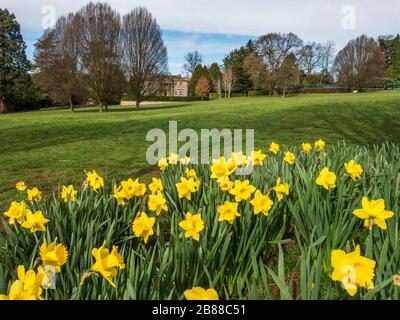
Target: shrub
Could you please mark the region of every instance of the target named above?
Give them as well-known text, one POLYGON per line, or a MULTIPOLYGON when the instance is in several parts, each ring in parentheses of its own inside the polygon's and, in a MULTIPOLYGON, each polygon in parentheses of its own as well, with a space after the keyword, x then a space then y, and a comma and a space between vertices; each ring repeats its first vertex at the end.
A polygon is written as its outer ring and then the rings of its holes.
POLYGON ((269 93, 265 90, 252 90, 248 92, 248 96, 267 96, 268 94, 269 93))
POLYGON ((217 100, 219 97, 218 93, 210 93, 209 96, 209 100, 217 100))
MULTIPOLYGON (((198 101, 202 101, 202 98, 200 97, 179 96, 147 96, 149 97, 144 97, 144 101, 148 101, 173 102, 185 102, 198 101)), ((134 97, 130 95, 127 95, 122 98, 122 101, 135 101, 135 97, 134 97)), ((204 97, 204 100, 208 100, 208 97, 204 97)))

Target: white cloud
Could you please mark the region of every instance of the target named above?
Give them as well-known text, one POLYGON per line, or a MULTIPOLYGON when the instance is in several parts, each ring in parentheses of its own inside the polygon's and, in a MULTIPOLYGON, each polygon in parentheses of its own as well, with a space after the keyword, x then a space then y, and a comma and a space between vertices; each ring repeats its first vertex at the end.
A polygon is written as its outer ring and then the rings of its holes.
MULTIPOLYGON (((366 33, 375 36, 379 34, 398 32, 398 17, 400 13, 400 1, 396 0, 377 1, 373 0, 302 0, 282 0, 278 1, 264 0, 252 0, 242 1, 220 0, 108 0, 112 6, 123 14, 139 5, 146 6, 156 17, 162 28, 190 32, 201 32, 252 35, 258 35, 275 31, 286 32, 293 31, 308 40, 314 39, 320 41, 331 39, 340 42, 362 33, 366 33), (356 30, 343 30, 341 21, 343 17, 342 8, 347 5, 353 5, 356 10, 357 26, 356 30)), ((25 29, 34 30, 41 30, 41 8, 46 5, 54 5, 58 16, 78 9, 89 1, 55 0, 2 0, 1 6, 8 8, 15 13, 25 29)))

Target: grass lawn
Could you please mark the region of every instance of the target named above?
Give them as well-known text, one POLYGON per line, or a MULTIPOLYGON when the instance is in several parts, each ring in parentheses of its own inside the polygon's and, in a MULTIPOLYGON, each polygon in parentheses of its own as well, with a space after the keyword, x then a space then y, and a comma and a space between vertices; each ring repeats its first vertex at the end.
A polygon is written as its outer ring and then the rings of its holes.
POLYGON ((82 108, 73 113, 67 110, 40 111, 0 115, 0 131, 2 139, 0 147, 0 208, 5 208, 16 194, 14 187, 17 181, 23 180, 30 186, 36 186, 45 191, 52 191, 62 184, 70 183, 76 185, 84 179, 84 170, 95 169, 107 179, 133 177, 148 173, 149 168, 145 158, 146 149, 151 143, 145 140, 148 129, 157 128, 168 130, 168 120, 178 120, 178 130, 189 128, 197 129, 206 128, 255 128, 256 147, 265 149, 274 140, 279 143, 293 145, 322 138, 329 143, 344 140, 349 143, 362 145, 380 143, 387 141, 396 142, 400 141, 400 92, 383 92, 381 93, 359 94, 305 95, 289 97, 285 99, 268 97, 234 98, 229 100, 145 106, 138 113, 132 108, 116 106, 111 108, 109 113, 100 113, 94 108, 82 108))

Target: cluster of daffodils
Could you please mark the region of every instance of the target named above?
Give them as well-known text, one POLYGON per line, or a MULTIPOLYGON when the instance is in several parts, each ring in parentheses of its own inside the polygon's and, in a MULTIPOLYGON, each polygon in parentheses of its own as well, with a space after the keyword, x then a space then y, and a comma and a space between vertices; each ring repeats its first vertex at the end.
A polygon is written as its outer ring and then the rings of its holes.
MULTIPOLYGON (((231 225, 235 224, 236 219, 240 218, 244 208, 250 207, 254 215, 266 217, 272 212, 274 207, 290 195, 290 184, 281 177, 275 177, 272 186, 268 189, 254 186, 249 179, 240 179, 235 170, 251 165, 255 167, 263 166, 268 156, 272 157, 281 152, 279 143, 272 142, 268 149, 269 155, 261 150, 255 150, 248 156, 240 152, 233 152, 229 158, 223 156, 213 161, 210 167, 211 173, 211 181, 203 181, 194 168, 190 164, 190 159, 173 153, 157 162, 162 175, 169 171, 168 167, 176 166, 183 167, 182 175, 174 179, 173 190, 166 191, 162 178, 153 177, 148 185, 130 178, 114 185, 109 201, 115 201, 118 206, 126 206, 134 199, 139 199, 141 207, 136 212, 132 212, 132 218, 127 226, 135 237, 147 244, 156 231, 157 221, 169 212, 167 198, 175 197, 177 201, 187 204, 196 200, 201 187, 216 187, 225 198, 215 207, 219 222, 231 225)), ((61 267, 67 263, 69 254, 66 246, 56 240, 48 244, 44 238, 38 252, 41 264, 36 271, 32 268, 26 271, 23 265, 18 266, 17 271, 18 279, 13 282, 7 295, 0 295, 0 299, 43 299, 43 290, 49 287, 50 279, 47 270, 52 270, 56 273, 62 272, 61 267)), ((374 287, 374 273, 376 262, 368 257, 361 256, 361 247, 357 245, 354 252, 347 253, 342 250, 336 249, 331 252, 331 262, 333 269, 331 280, 341 282, 351 296, 355 295, 359 287, 369 289, 374 287)), ((17 223, 32 233, 46 231, 46 225, 51 222, 39 209, 33 213, 32 209, 41 199, 41 192, 36 188, 28 190, 24 182, 20 182, 15 186, 19 190, 27 193, 27 201, 13 202, 5 214, 10 225, 17 223)), ((108 249, 105 242, 100 247, 91 249, 93 264, 88 272, 82 275, 81 282, 93 274, 100 274, 112 287, 116 287, 115 278, 120 270, 125 269, 124 258, 115 245, 108 249)), ((384 199, 373 200, 363 197, 360 209, 353 210, 353 215, 363 220, 365 228, 373 229, 375 225, 384 231, 387 227, 386 220, 392 218, 394 213, 385 209, 384 199)), ((184 210, 178 223, 180 230, 185 238, 199 241, 202 233, 206 228, 204 216, 194 210, 184 210)), ((337 175, 327 167, 321 169, 314 182, 325 193, 336 189, 337 175)), ((217 292, 212 288, 194 287, 183 292, 185 298, 191 300, 215 300, 219 298, 217 292)), ((363 166, 352 159, 343 165, 347 178, 357 181, 363 178, 363 166)), ((93 170, 86 173, 86 179, 83 185, 84 190, 90 187, 96 194, 104 185, 104 179, 93 170)), ((321 153, 327 144, 321 139, 313 143, 302 143, 300 147, 301 153, 298 157, 306 157, 312 153, 321 153)), ((75 202, 77 192, 72 185, 62 187, 60 197, 65 204, 75 202)), ((289 151, 283 153, 283 164, 289 168, 293 168, 296 161, 296 155, 289 151)))
MULTIPOLYGON (((22 201, 13 201, 8 209, 5 213, 5 215, 8 219, 9 226, 15 224, 16 222, 24 228, 30 231, 31 233, 42 232, 46 232, 46 226, 49 222, 41 210, 34 211, 33 208, 35 203, 39 203, 42 199, 41 191, 37 187, 27 190, 26 183, 21 181, 16 184, 16 189, 22 192, 26 191, 27 198, 28 202, 22 201), (27 203, 29 203, 31 207, 29 208, 27 203)), ((68 202, 69 201, 74 202, 75 198, 77 192, 72 185, 68 186, 63 186, 61 190, 61 197, 64 202, 68 202)))
POLYGON ((126 202, 134 197, 143 197, 146 193, 147 188, 145 184, 139 182, 139 179, 133 180, 131 178, 126 181, 122 181, 120 185, 115 185, 114 188, 114 193, 113 197, 115 198, 119 205, 124 205, 126 202))
POLYGON ((63 244, 57 243, 57 239, 48 245, 45 239, 39 249, 40 260, 42 264, 36 269, 38 270, 30 269, 25 272, 25 266, 19 265, 17 269, 17 273, 18 279, 13 282, 10 288, 8 295, 0 295, 0 300, 43 300, 43 289, 48 289, 52 288, 55 274, 61 272, 61 267, 68 261, 68 250, 63 244))
POLYGON ((30 209, 28 209, 26 204, 24 201, 18 202, 13 201, 9 208, 5 213, 5 216, 9 218, 8 222, 11 226, 16 222, 26 229, 30 230, 30 232, 35 233, 38 231, 45 232, 46 228, 45 225, 50 221, 44 217, 43 213, 39 210, 33 213, 30 209))

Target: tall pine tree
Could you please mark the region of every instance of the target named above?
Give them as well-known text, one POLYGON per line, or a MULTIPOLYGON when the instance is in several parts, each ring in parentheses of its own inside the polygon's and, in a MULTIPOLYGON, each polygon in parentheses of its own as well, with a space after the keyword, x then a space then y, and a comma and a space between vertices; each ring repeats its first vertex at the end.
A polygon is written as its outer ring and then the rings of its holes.
POLYGON ((400 81, 400 36, 399 34, 396 36, 383 36, 379 37, 380 46, 385 55, 386 62, 387 68, 387 77, 392 80, 400 81))
POLYGON ((253 85, 249 74, 244 70, 243 65, 244 61, 253 51, 253 44, 251 40, 246 44, 247 45, 233 50, 226 56, 224 60, 224 64, 225 68, 232 68, 234 75, 235 73, 236 81, 235 90, 248 94, 246 93, 253 88, 253 85))
POLYGON ((3 102, 8 110, 14 110, 18 107, 27 107, 37 99, 38 91, 33 85, 30 76, 28 72, 31 67, 25 52, 26 46, 23 40, 19 23, 16 20, 15 16, 6 9, 0 9, 0 98, 3 102), (29 92, 32 96, 26 96, 29 92))

